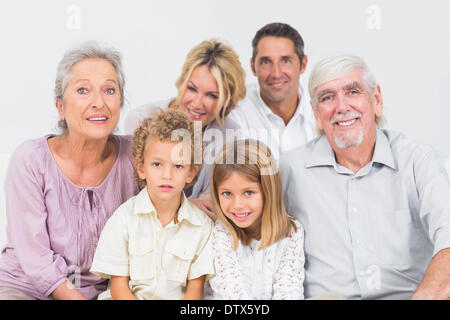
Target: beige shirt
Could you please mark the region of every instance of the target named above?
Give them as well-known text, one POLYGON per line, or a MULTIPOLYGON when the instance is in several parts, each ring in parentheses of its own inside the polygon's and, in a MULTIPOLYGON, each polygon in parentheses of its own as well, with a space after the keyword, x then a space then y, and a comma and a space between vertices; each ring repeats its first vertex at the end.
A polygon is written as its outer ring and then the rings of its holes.
MULTIPOLYGON (((119 207, 106 224, 101 234, 90 272, 105 278, 112 276, 130 276, 129 288, 137 299, 183 299, 186 287, 186 280, 194 279, 204 275, 212 276, 214 272, 211 238, 213 226, 212 220, 183 196, 177 219, 163 227, 158 218, 154 207, 145 188, 138 195, 131 198, 119 207)), ((109 289, 98 296, 99 299, 111 299, 111 295, 109 289)))

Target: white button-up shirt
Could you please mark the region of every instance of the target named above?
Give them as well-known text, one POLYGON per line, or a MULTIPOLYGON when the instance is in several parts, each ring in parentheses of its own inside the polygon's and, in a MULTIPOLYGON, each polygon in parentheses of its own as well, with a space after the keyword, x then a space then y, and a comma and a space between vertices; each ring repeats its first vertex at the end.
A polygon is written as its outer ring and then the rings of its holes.
MULTIPOLYGON (((211 242, 213 226, 212 220, 183 196, 182 203, 178 212, 177 221, 172 221, 167 225, 163 227, 158 219, 157 214, 145 188, 136 196, 131 198, 118 208, 106 224, 101 234, 90 271, 102 277, 108 278, 112 275, 117 276, 128 276, 130 280, 130 289, 137 299, 182 299, 185 292, 187 280, 194 279, 204 275, 214 275, 214 269, 211 242)), ((109 290, 100 294, 99 299, 110 299, 111 295, 109 290)))
POLYGON ((246 98, 239 102, 239 105, 228 115, 227 120, 236 125, 236 128, 241 130, 239 136, 242 138, 251 138, 259 140, 266 144, 274 154, 274 158, 278 160, 280 155, 306 143, 316 136, 316 126, 313 112, 310 105, 310 99, 300 84, 298 93, 299 99, 299 103, 294 114, 286 126, 283 119, 271 111, 261 97, 258 83, 247 86, 247 91, 246 98))
POLYGON ((421 145, 399 133, 378 129, 373 159, 356 173, 338 164, 326 137, 322 136, 282 156, 280 168, 282 174, 288 212, 300 220, 305 229, 305 298, 313 297, 326 293, 334 293, 349 299, 409 299, 422 280, 433 255, 443 249, 450 247, 450 182, 442 160, 431 147, 421 145))

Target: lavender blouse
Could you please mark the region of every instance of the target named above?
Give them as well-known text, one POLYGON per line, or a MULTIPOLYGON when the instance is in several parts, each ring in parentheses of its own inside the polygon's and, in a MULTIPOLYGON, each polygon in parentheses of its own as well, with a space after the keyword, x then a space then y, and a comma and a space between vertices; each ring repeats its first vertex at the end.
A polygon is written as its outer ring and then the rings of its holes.
POLYGON ((133 166, 130 154, 131 136, 112 136, 117 152, 115 163, 105 180, 98 187, 80 187, 75 185, 61 173, 51 153, 47 142, 49 135, 38 139, 28 141, 19 146, 11 157, 5 180, 7 227, 7 246, 1 251, 0 266, 0 285, 20 289, 39 299, 52 299, 50 295, 61 283, 68 280, 88 298, 93 300, 101 292, 107 289, 105 280, 89 272, 99 237, 105 223, 119 205, 138 193, 138 186, 133 177, 133 166))

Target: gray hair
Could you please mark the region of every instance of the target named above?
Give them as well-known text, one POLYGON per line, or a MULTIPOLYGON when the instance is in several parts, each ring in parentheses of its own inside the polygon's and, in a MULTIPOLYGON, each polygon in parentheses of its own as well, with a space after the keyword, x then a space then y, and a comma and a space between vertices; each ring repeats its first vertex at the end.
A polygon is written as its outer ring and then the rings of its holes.
MULTIPOLYGON (((321 60, 314 66, 309 79, 309 86, 308 88, 312 103, 315 108, 317 107, 317 100, 316 91, 317 87, 324 83, 344 76, 352 72, 356 69, 359 69, 362 73, 363 79, 368 87, 370 93, 373 93, 377 86, 377 82, 375 78, 364 61, 360 57, 349 55, 340 55, 326 58, 321 60)), ((378 127, 382 127, 386 121, 383 115, 379 116, 375 120, 378 127)))
MULTIPOLYGON (((121 96, 121 102, 120 107, 122 107, 124 103, 124 94, 125 78, 122 65, 122 60, 120 52, 115 49, 114 48, 96 41, 90 41, 81 44, 66 51, 63 57, 60 61, 57 67, 54 92, 55 101, 62 103, 64 94, 67 86, 71 78, 71 68, 77 63, 85 59, 103 59, 109 62, 115 69, 117 76, 119 89, 121 96)), ((64 120, 60 120, 58 125, 63 131, 67 130, 67 124, 64 120)))

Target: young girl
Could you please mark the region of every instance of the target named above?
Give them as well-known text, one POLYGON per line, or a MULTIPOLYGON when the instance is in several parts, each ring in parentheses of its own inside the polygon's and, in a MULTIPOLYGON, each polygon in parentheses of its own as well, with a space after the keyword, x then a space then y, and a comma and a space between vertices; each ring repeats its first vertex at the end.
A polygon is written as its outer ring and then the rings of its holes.
POLYGON ((218 217, 213 232, 213 250, 216 275, 209 281, 210 289, 206 286, 207 290, 212 290, 208 297, 214 299, 303 299, 303 288, 304 272, 303 229, 299 222, 287 214, 284 207, 281 179, 269 150, 263 143, 248 139, 238 140, 224 146, 222 153, 217 156, 212 172, 211 194, 215 210, 218 217))
POLYGON ((135 176, 143 189, 137 196, 131 198, 118 208, 103 229, 90 271, 102 277, 111 279, 109 289, 100 295, 98 299, 202 299, 205 276, 212 275, 214 271, 210 237, 214 226, 211 220, 203 211, 187 200, 183 192, 184 185, 194 183, 200 166, 194 163, 194 144, 194 134, 192 121, 182 112, 173 109, 162 111, 153 117, 145 119, 135 133, 132 146, 132 153, 136 168, 135 176), (175 131, 187 133, 189 143, 180 138, 173 140, 175 131))

